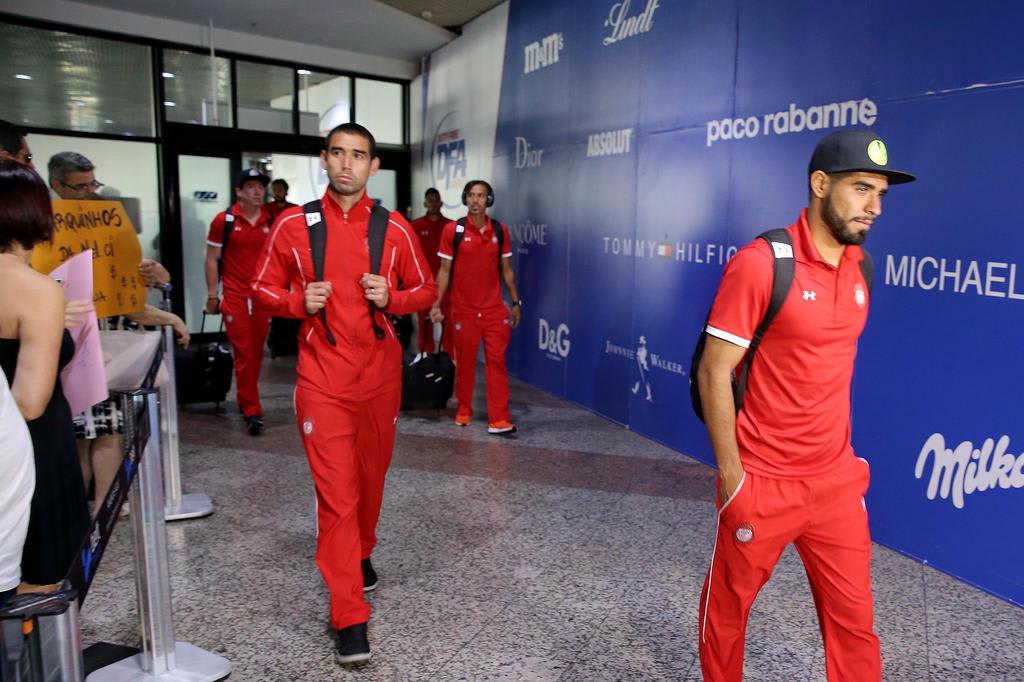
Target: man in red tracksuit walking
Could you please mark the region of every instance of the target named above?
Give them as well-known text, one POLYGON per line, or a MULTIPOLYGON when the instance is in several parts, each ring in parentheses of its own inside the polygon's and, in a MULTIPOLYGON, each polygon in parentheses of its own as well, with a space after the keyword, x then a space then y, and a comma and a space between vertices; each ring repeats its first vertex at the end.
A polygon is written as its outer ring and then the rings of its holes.
POLYGON ((706 326, 706 344, 697 375, 704 417, 719 469, 719 506, 716 544, 702 594, 699 615, 699 654, 705 680, 729 682, 742 680, 745 631, 750 608, 786 546, 793 542, 805 566, 824 638, 826 673, 830 681, 869 682, 881 680, 880 645, 874 630, 871 582, 871 543, 864 497, 871 477, 867 461, 855 456, 851 444, 850 393, 857 342, 868 317, 869 289, 861 246, 880 213, 889 185, 913 181, 915 176, 889 168, 887 147, 872 131, 850 129, 828 135, 816 146, 809 167, 810 204, 787 230, 792 244, 760 239, 740 250, 727 266, 706 326), (732 382, 733 373, 747 352, 772 298, 775 259, 793 259, 793 285, 754 353, 741 409, 737 413, 732 382))
POLYGON ((511 422, 509 408, 509 384, 504 355, 510 340, 510 330, 519 324, 522 302, 518 297, 512 266, 510 238, 505 227, 487 215, 487 210, 494 202, 493 190, 487 182, 473 179, 464 188, 462 199, 468 213, 464 226, 450 221, 444 229, 438 254, 442 260, 438 276, 438 297, 430 311, 431 320, 437 323, 445 318, 440 308, 452 277, 451 312, 455 351, 457 412, 454 423, 459 426, 468 426, 471 422, 477 352, 482 339, 484 343, 489 433, 499 435, 513 433, 517 427, 511 422), (503 281, 512 300, 511 314, 502 299, 500 286, 503 281), (463 234, 456 253, 456 235, 463 234), (504 235, 499 239, 498 230, 504 235))
POLYGON ((259 436, 264 425, 257 384, 265 343, 269 328, 270 316, 252 305, 250 284, 273 222, 273 217, 264 202, 268 177, 254 167, 240 172, 235 184, 236 203, 227 210, 217 214, 211 224, 207 240, 205 271, 208 293, 206 312, 212 314, 219 312, 223 315, 228 338, 232 345, 236 378, 236 398, 251 436, 259 436), (219 297, 217 291, 218 279, 222 280, 223 299, 219 297))
POLYGON ((301 318, 295 402, 296 418, 314 480, 317 498, 317 563, 331 595, 330 618, 337 635, 336 659, 342 663, 362 662, 371 656, 366 630, 371 608, 362 595, 378 585, 370 557, 376 543, 375 530, 380 510, 385 477, 391 458, 401 398, 402 351, 388 317, 425 310, 436 297, 436 286, 409 224, 397 212, 390 213, 379 274, 370 272, 368 229, 373 202, 365 192, 366 180, 380 168, 372 133, 356 123, 345 123, 328 133, 321 156, 330 183, 321 201, 321 216, 307 216, 301 207, 286 210, 277 221, 251 287, 259 305, 271 315, 301 318), (324 220, 327 234, 322 281, 316 281, 306 222, 324 220), (375 327, 384 331, 382 339, 375 334, 375 327))
MULTIPOLYGON (((432 187, 425 192, 423 205, 426 209, 426 214, 412 222, 412 228, 419 238, 421 249, 430 266, 432 274, 436 277, 441 265, 441 259, 438 253, 442 232, 449 219, 443 216, 441 209, 443 204, 440 192, 432 187)), ((418 314, 418 350, 425 352, 434 352, 435 347, 433 324, 430 320, 428 310, 418 314)), ((451 324, 446 318, 442 339, 442 345, 445 351, 451 352, 451 324)), ((448 318, 450 310, 449 301, 447 296, 442 305, 442 313, 448 318)))

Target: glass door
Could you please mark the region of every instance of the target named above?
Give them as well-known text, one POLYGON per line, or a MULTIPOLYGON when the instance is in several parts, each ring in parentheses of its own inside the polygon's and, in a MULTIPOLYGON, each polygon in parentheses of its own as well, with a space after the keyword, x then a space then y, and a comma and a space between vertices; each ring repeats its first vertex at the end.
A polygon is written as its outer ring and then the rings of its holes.
MULTIPOLYGON (((179 207, 181 226, 185 316, 190 331, 194 333, 199 331, 207 295, 205 272, 206 243, 210 224, 217 213, 229 207, 234 201, 231 173, 231 158, 218 156, 180 155, 178 159, 179 207)), ((205 325, 207 331, 216 331, 221 323, 220 316, 211 316, 205 325)))

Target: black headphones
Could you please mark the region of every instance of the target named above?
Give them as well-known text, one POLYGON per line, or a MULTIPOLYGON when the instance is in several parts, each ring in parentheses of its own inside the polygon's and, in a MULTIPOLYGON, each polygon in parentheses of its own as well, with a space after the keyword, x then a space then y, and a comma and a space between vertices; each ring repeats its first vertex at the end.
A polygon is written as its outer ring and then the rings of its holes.
POLYGON ((480 184, 484 185, 488 190, 486 206, 489 207, 493 206, 494 202, 494 193, 492 188, 489 183, 483 180, 470 180, 464 187, 462 194, 462 205, 468 205, 467 199, 469 190, 475 185, 480 184))

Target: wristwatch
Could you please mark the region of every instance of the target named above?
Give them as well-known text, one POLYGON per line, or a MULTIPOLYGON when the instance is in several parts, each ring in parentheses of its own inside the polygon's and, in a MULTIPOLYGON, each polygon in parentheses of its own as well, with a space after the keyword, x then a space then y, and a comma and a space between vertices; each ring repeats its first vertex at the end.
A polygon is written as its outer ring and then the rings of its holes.
POLYGON ((518 300, 513 301, 513 306, 519 307, 521 308, 523 307, 523 303, 521 299, 516 299, 518 300))

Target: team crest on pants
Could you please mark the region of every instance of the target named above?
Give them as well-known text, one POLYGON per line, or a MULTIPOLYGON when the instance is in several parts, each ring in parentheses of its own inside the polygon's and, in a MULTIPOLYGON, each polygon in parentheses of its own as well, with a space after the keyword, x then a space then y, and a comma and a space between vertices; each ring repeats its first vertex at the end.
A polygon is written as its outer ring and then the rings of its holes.
POLYGON ((738 527, 735 533, 736 540, 741 543, 748 543, 754 538, 754 530, 752 524, 747 523, 738 527))
POLYGON ((456 323, 454 326, 455 331, 461 331, 462 326, 461 323, 456 323))
POLYGON ((302 430, 305 435, 311 435, 314 429, 313 420, 310 418, 306 418, 303 422, 302 430))

